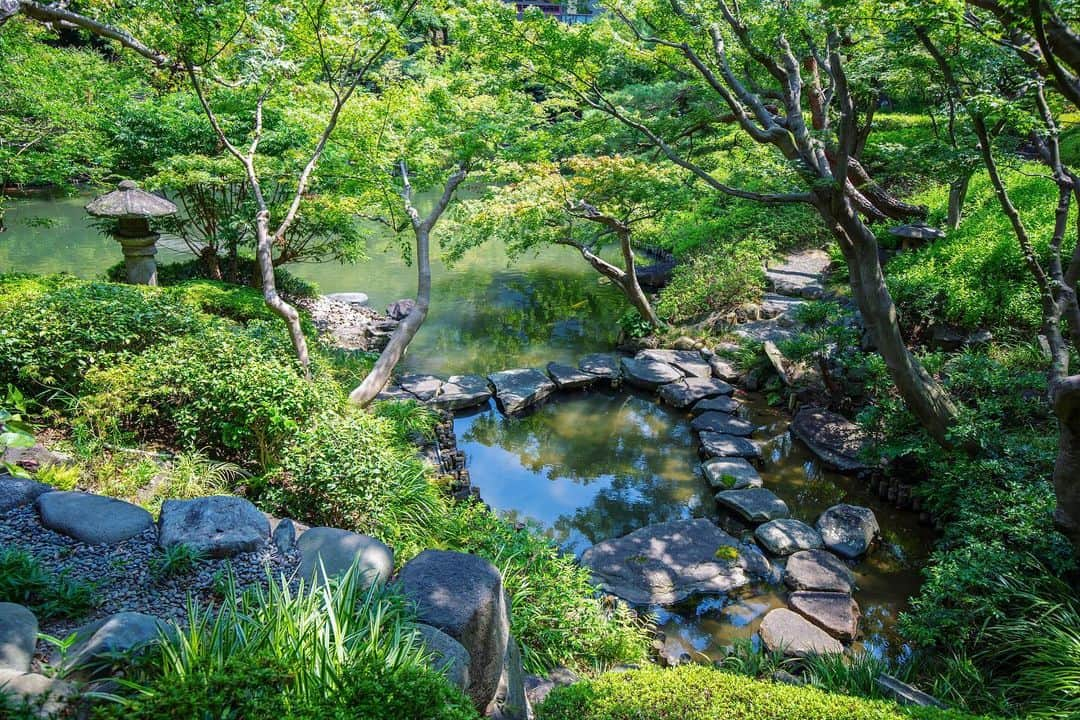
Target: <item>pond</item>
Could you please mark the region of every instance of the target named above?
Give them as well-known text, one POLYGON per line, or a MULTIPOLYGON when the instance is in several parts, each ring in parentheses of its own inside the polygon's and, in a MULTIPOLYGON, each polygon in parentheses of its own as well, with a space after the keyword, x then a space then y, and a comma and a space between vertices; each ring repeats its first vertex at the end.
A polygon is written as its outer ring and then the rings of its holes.
MULTIPOLYGON (((701 475, 688 415, 658 404, 653 396, 612 390, 561 396, 525 418, 508 419, 491 408, 459 415, 455 422, 460 447, 467 455, 471 477, 487 502, 512 519, 535 521, 569 552, 579 554, 592 544, 656 522, 692 517, 717 517, 716 505, 701 475)), ((623 304, 612 287, 604 285, 569 248, 552 248, 508 266, 504 248, 491 244, 471 251, 453 268, 435 260, 432 313, 405 360, 404 370, 445 375, 544 365, 549 361, 573 363, 589 352, 610 350, 623 304)), ((857 480, 823 471, 802 446, 786 435, 787 416, 752 396, 745 399, 744 412, 769 442, 761 473, 766 486, 787 502, 794 517, 812 523, 820 511, 841 500, 874 508, 888 542, 856 567, 865 636, 863 643, 871 652, 903 655, 893 632, 897 614, 919 586, 918 569, 931 544, 930 532, 917 524, 915 515, 884 505, 857 480)), ((67 272, 94 278, 121 259, 117 244, 91 227, 83 210, 87 197, 15 200, 7 213, 8 231, 0 235, 0 271, 67 272)), ((655 609, 665 655, 717 659, 735 639, 751 638, 766 611, 785 604, 782 590, 758 588, 735 597, 705 599, 670 611, 655 609)), ((398 247, 385 235, 370 240, 367 261, 349 266, 333 264, 301 265, 289 269, 318 284, 322 292, 359 291, 369 294, 375 308, 415 293, 415 271, 402 261, 398 247)), ((158 260, 168 262, 188 258, 179 241, 164 238, 158 260)))

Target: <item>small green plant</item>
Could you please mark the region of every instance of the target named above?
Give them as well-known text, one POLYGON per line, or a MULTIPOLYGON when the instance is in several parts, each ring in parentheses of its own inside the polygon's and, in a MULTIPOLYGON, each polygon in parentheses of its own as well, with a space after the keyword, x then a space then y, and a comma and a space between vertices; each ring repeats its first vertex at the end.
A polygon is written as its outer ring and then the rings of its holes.
POLYGON ((723 485, 728 488, 732 488, 737 483, 737 479, 733 474, 725 473, 721 475, 720 481, 723 485))
MULTIPOLYGON (((32 447, 36 442, 33 427, 22 419, 27 410, 27 400, 19 390, 12 385, 8 384, 3 404, 0 404, 0 459, 7 448, 21 448, 32 447)), ((13 464, 0 462, 0 467, 4 468, 9 474, 22 477, 28 476, 25 470, 13 464)))
POLYGON ((37 470, 34 477, 37 481, 51 486, 59 490, 72 490, 77 487, 81 478, 81 471, 78 466, 53 463, 44 466, 37 470))
POLYGON ((730 563, 738 559, 738 551, 735 547, 728 545, 721 545, 714 553, 714 557, 719 560, 730 563))
POLYGON ((95 587, 88 583, 71 579, 65 575, 48 571, 32 554, 19 549, 0 546, 0 602, 11 602, 25 605, 41 619, 66 618, 78 618, 95 606, 95 587))
POLYGON ((644 319, 636 309, 631 308, 624 312, 619 318, 618 322, 620 327, 625 335, 630 338, 636 339, 648 336, 654 329, 650 323, 644 319))
POLYGON ((149 565, 151 575, 157 582, 169 578, 190 574, 195 568, 206 556, 204 552, 190 545, 182 543, 162 549, 161 554, 151 559, 149 565))

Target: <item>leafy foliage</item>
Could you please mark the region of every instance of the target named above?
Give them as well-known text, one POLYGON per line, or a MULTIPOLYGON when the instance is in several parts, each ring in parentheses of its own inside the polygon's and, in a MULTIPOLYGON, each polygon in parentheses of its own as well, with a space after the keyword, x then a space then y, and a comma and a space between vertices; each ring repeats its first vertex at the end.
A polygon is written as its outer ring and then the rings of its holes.
POLYGON ((42 619, 67 618, 78 618, 96 605, 95 587, 49 571, 31 554, 18 549, 0 546, 0 602, 9 602, 24 605, 42 619))

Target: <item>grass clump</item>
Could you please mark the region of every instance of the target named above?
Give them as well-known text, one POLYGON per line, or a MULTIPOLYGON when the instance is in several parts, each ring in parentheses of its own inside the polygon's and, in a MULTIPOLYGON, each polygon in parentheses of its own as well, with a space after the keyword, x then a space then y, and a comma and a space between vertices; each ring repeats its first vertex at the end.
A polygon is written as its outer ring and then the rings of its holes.
POLYGON ((199 562, 207 557, 204 552, 190 545, 181 543, 162 549, 161 554, 156 556, 149 561, 149 568, 151 577, 158 581, 173 577, 178 577, 192 573, 199 562))
POLYGON ((672 669, 651 668, 619 673, 612 673, 554 690, 538 709, 537 720, 711 720, 823 720, 903 720, 908 717, 926 720, 957 720, 974 717, 961 712, 926 708, 907 708, 885 702, 829 693, 810 687, 799 687, 756 680, 703 666, 685 665, 672 669))
POLYGON ((47 570, 32 554, 18 549, 0 546, 0 602, 9 602, 24 605, 40 619, 45 620, 60 618, 79 618, 96 605, 95 586, 47 570))

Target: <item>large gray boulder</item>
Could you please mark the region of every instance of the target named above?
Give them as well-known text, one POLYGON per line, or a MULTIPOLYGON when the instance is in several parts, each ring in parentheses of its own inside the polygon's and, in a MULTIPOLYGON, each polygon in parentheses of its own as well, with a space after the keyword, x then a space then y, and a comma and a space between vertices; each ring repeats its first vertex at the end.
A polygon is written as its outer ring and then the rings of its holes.
POLYGON ((730 414, 717 411, 708 411, 694 418, 691 423, 692 429, 698 432, 710 432, 741 437, 750 437, 756 429, 754 424, 730 414))
POLYGON ((688 377, 683 380, 667 384, 660 387, 659 394, 662 400, 673 407, 682 408, 688 407, 704 399, 716 396, 729 395, 735 390, 724 381, 711 378, 688 377))
POLYGON ((599 376, 562 363, 549 362, 546 369, 548 374, 560 390, 571 390, 587 388, 600 380, 599 376))
POLYGON ((503 412, 508 415, 520 413, 540 403, 556 390, 556 385, 543 373, 534 369, 517 369, 492 373, 488 378, 495 387, 496 401, 503 412))
POLYGON ((846 504, 839 504, 824 511, 816 521, 816 526, 821 535, 825 547, 842 557, 853 559, 865 554, 880 533, 880 528, 873 511, 868 508, 846 504))
POLYGON ((822 539, 819 533, 812 527, 798 520, 790 518, 784 518, 771 521, 757 527, 755 531, 755 537, 758 543, 770 553, 774 555, 789 555, 799 551, 817 549, 823 547, 822 539))
POLYGON ((407 298, 395 301, 387 306, 385 313, 391 320, 398 321, 404 320, 416 307, 416 302, 411 299, 407 298))
POLYGON ((448 378, 446 382, 441 385, 437 394, 429 403, 435 406, 447 410, 462 409, 482 405, 490 399, 491 395, 490 387, 487 379, 476 375, 455 375, 448 378))
POLYGON ((357 570, 364 578, 362 585, 367 586, 374 582, 386 582, 393 571, 393 552, 387 545, 372 537, 336 528, 317 527, 306 530, 295 543, 302 557, 298 572, 305 581, 313 580, 317 584, 323 584, 330 578, 341 576, 355 565, 357 570))
POLYGON ((405 375, 400 377, 397 384, 404 390, 413 395, 422 402, 428 402, 436 397, 444 383, 442 379, 432 375, 415 374, 405 375))
POLYGON ((698 402, 691 408, 691 414, 697 416, 710 411, 721 412, 731 414, 735 413, 741 405, 739 402, 728 396, 718 396, 720 397, 708 398, 698 402))
POLYGON ((270 525, 266 517, 248 500, 233 496, 211 496, 189 500, 166 500, 163 504, 159 519, 159 544, 164 548, 186 545, 212 558, 227 558, 241 553, 252 552, 261 548, 269 541, 270 525))
POLYGON ((37 639, 38 623, 34 614, 24 606, 14 603, 0 602, 0 669, 5 669, 25 672, 29 670, 34 655, 37 639))
POLYGON ((580 562, 591 570, 594 581, 606 591, 636 605, 673 605, 695 594, 714 594, 727 593, 747 585, 754 580, 767 578, 771 572, 771 565, 756 548, 742 543, 706 519, 694 519, 666 522, 641 528, 622 537, 604 541, 585 551, 580 562))
POLYGON ((854 590, 855 581, 853 573, 839 558, 825 550, 807 550, 794 553, 788 558, 784 575, 784 583, 793 590, 807 590, 829 592, 838 592, 850 594, 854 590))
POLYGON ((51 486, 25 478, 19 478, 0 472, 0 513, 4 513, 15 508, 32 503, 41 495, 52 490, 51 486))
POLYGON ((708 360, 700 351, 694 350, 659 349, 641 350, 635 357, 635 359, 661 362, 673 366, 689 377, 710 378, 712 373, 708 360))
POLYGON ((497 568, 488 561, 473 555, 446 551, 426 550, 418 555, 401 569, 396 581, 401 591, 415 606, 418 621, 435 627, 460 642, 470 655, 468 695, 479 711, 485 710, 496 694, 509 641, 509 607, 501 576, 497 568))
POLYGON ((699 438, 700 445, 698 454, 705 459, 715 457, 738 457, 750 459, 760 458, 762 453, 759 445, 746 438, 724 434, 705 431, 700 433, 699 438))
POLYGON ((468 651, 456 640, 440 630, 432 626, 419 623, 416 627, 420 641, 430 655, 429 663, 432 668, 443 673, 450 683, 465 692, 469 686, 469 666, 471 661, 468 651))
POLYGON ((843 652, 843 647, 840 642, 796 613, 784 608, 778 608, 769 612, 762 621, 759 631, 763 646, 770 652, 781 652, 787 656, 803 657, 816 654, 839 654, 843 652))
POLYGON ((790 608, 840 640, 849 641, 854 640, 858 633, 860 614, 859 606, 851 596, 845 593, 829 592, 800 591, 792 593, 788 600, 790 608))
POLYGON ((87 544, 116 544, 140 534, 153 525, 153 517, 141 507, 117 499, 76 491, 54 491, 39 495, 36 504, 43 526, 87 544))
POLYGON ((632 358, 623 358, 621 362, 622 372, 627 382, 635 387, 647 390, 655 390, 661 386, 681 380, 684 376, 681 372, 672 366, 660 360, 632 358))
POLYGON ((589 354, 581 359, 578 366, 583 371, 610 380, 613 385, 620 379, 621 372, 619 359, 617 355, 606 353, 589 354))
POLYGON ((758 487, 762 487, 762 480, 756 469, 746 460, 742 458, 712 458, 702 463, 702 468, 710 487, 716 490, 731 490, 758 487))
POLYGON ((725 490, 716 494, 716 499, 719 504, 734 511, 746 520, 752 523, 762 523, 781 518, 786 518, 790 513, 785 502, 769 490, 762 488, 747 488, 738 490, 725 490))
POLYGON ((22 672, 17 670, 0 669, 0 694, 6 695, 11 703, 17 707, 24 703, 30 708, 34 716, 41 718, 55 718, 65 709, 70 699, 74 697, 76 692, 74 686, 63 680, 33 673, 22 672))
POLYGON ((111 664, 118 655, 134 656, 160 640, 162 634, 170 632, 170 627, 156 617, 138 612, 121 612, 80 627, 74 631, 75 641, 63 659, 63 670, 67 675, 83 679, 93 679, 109 675, 111 664))
POLYGON ((867 469, 867 464, 860 458, 870 439, 861 427, 836 413, 819 408, 807 407, 799 410, 794 417, 790 426, 792 434, 807 445, 805 446, 827 466, 842 472, 859 472, 867 469))

